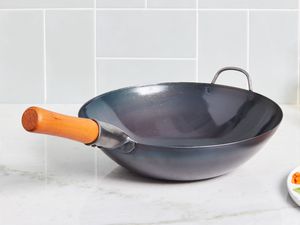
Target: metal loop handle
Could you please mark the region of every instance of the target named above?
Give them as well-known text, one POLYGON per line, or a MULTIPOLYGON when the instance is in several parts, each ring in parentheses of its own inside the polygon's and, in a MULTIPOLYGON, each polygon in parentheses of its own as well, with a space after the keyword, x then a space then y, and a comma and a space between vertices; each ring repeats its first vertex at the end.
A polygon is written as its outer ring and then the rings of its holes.
POLYGON ((223 68, 218 71, 217 72, 214 77, 211 83, 211 84, 215 84, 216 81, 220 74, 225 71, 231 70, 240 72, 244 74, 247 78, 248 83, 248 87, 249 91, 252 91, 252 83, 249 73, 243 69, 242 69, 238 67, 225 67, 223 68))

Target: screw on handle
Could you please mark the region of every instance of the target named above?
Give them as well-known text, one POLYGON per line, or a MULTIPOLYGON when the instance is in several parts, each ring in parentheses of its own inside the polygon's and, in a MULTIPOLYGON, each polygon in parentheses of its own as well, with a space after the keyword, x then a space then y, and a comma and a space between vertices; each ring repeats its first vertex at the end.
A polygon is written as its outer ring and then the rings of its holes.
POLYGON ((247 78, 248 83, 248 87, 249 91, 250 91, 254 90, 252 88, 252 83, 249 73, 245 70, 241 68, 237 67, 225 67, 223 68, 218 71, 217 72, 214 77, 211 83, 211 84, 215 84, 215 83, 219 76, 222 72, 231 70, 240 72, 244 74, 247 78))
POLYGON ((29 132, 45 134, 67 138, 87 144, 93 143, 98 137, 99 133, 99 125, 94 121, 90 119, 74 117, 61 114, 53 112, 37 107, 30 107, 23 113, 22 120, 22 124, 25 130, 29 131, 29 132))

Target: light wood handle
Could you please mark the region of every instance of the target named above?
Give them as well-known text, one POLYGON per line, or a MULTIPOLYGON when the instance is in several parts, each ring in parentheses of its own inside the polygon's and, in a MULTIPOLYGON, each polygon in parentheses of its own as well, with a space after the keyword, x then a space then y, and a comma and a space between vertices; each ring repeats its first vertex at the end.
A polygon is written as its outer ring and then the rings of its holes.
POLYGON ((23 113, 22 120, 22 124, 25 130, 36 133, 47 134, 66 138, 81 142, 87 144, 94 142, 98 137, 99 133, 99 129, 98 124, 94 121, 90 119, 74 117, 61 114, 53 112, 37 107, 30 107, 23 113))

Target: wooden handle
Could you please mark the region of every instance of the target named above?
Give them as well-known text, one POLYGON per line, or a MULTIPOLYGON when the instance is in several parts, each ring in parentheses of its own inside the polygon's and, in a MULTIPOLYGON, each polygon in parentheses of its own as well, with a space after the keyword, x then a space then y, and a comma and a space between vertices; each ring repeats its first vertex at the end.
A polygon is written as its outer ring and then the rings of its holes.
POLYGON ((36 133, 47 134, 66 138, 81 142, 87 144, 94 142, 98 138, 99 132, 99 128, 97 123, 91 119, 81 118, 64 115, 46 110, 38 107, 30 107, 23 113, 22 120, 22 124, 25 130, 36 133))

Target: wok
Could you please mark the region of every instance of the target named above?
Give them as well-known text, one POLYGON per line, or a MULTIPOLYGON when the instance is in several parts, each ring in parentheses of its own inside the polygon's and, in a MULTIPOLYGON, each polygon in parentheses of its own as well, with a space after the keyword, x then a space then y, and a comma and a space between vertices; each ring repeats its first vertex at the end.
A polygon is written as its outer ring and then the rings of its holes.
POLYGON ((101 148, 109 157, 125 168, 144 176, 160 179, 182 181, 200 180, 215 177, 230 172, 253 156, 272 135, 280 123, 283 116, 282 111, 276 103, 266 97, 252 91, 251 79, 245 70, 235 67, 225 67, 217 72, 211 84, 203 83, 164 83, 152 85, 125 88, 109 92, 93 98, 82 106, 79 112, 79 118, 62 115, 36 107, 32 107, 26 110, 22 117, 23 127, 28 131, 59 136, 79 141, 88 145, 101 148), (247 76, 249 90, 214 84, 219 75, 226 70, 237 70, 247 76))

